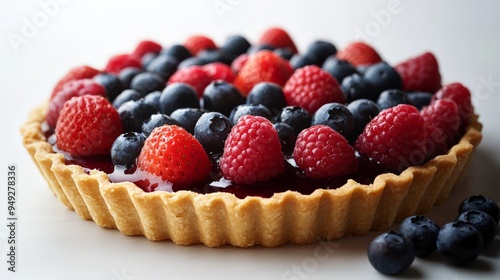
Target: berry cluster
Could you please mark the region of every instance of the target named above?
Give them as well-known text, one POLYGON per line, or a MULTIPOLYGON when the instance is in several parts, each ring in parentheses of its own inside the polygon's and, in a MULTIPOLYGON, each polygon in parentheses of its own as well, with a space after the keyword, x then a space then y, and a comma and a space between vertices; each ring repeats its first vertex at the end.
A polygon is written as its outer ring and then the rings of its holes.
POLYGON ((281 174, 287 162, 296 165, 306 177, 313 179, 337 178, 357 172, 360 158, 366 158, 392 171, 399 172, 409 166, 422 164, 427 160, 447 151, 457 141, 473 114, 469 90, 459 83, 442 86, 437 60, 429 52, 393 66, 386 63, 375 49, 363 42, 354 42, 339 50, 330 42, 318 40, 309 45, 305 52, 299 52, 290 35, 281 28, 269 28, 254 45, 241 35, 230 36, 220 46, 204 35, 191 36, 182 43, 164 47, 150 39, 140 42, 132 52, 111 57, 102 71, 86 66, 74 68, 58 83, 52 94, 47 114, 47 124, 56 134, 58 148, 74 157, 109 154, 115 166, 134 167, 173 183, 188 184, 202 180, 215 170, 228 180, 242 184, 266 181, 281 174))

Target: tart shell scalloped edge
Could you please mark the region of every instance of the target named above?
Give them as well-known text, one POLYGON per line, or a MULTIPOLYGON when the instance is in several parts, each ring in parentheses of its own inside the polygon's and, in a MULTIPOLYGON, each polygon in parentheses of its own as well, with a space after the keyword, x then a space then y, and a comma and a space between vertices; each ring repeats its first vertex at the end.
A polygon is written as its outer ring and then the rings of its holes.
POLYGON ((482 138, 482 125, 475 114, 464 135, 457 144, 452 147, 446 155, 440 155, 421 166, 409 167, 399 175, 388 173, 377 176, 372 184, 364 185, 352 180, 337 189, 317 189, 310 196, 291 191, 274 194, 271 198, 251 197, 240 199, 229 193, 220 192, 207 194, 201 194, 189 191, 147 193, 130 182, 112 183, 104 172, 93 170, 88 173, 79 165, 66 165, 63 155, 54 152, 51 145, 47 142, 41 127, 44 120, 47 104, 43 104, 32 111, 21 128, 23 143, 53 192, 63 204, 84 219, 93 221, 103 228, 116 228, 126 235, 143 235, 152 241, 169 240, 181 245, 202 243, 212 248, 228 244, 240 247, 259 245, 272 248, 286 243, 304 244, 322 240, 332 240, 347 236, 361 236, 372 230, 386 230, 394 223, 414 214, 423 214, 447 198, 461 174, 471 154, 482 138))

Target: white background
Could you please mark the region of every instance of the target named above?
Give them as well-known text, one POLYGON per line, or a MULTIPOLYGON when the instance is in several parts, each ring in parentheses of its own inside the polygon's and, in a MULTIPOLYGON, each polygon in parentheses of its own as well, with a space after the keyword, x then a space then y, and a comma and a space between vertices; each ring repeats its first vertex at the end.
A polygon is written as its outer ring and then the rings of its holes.
MULTIPOLYGON (((213 249, 199 245, 184 247, 168 242, 151 242, 142 237, 127 237, 114 230, 102 229, 91 221, 84 221, 63 206, 48 188, 21 144, 19 129, 31 109, 47 99, 55 83, 72 67, 86 64, 102 69, 110 55, 131 51, 140 39, 151 38, 165 45, 180 43, 189 35, 197 33, 206 34, 220 44, 227 35, 242 34, 254 42, 267 27, 277 25, 286 28, 302 51, 314 39, 332 40, 340 49, 363 31, 366 40, 373 45, 388 62, 395 63, 428 50, 438 57, 444 83, 460 81, 473 91, 475 108, 484 124, 484 139, 472 158, 461 182, 444 204, 434 208, 428 215, 442 225, 456 216, 456 209, 461 201, 472 194, 483 194, 500 201, 499 182, 500 160, 499 133, 500 77, 500 1, 488 1, 273 1, 225 0, 189 1, 59 1, 51 0, 29 1, 0 0, 0 61, 1 131, 0 182, 6 182, 8 164, 17 164, 18 172, 18 260, 16 273, 8 273, 6 260, 7 208, 5 186, 0 193, 0 279, 104 279, 109 280, 152 279, 333 279, 385 279, 371 267, 366 257, 366 246, 379 232, 356 238, 346 238, 327 244, 240 249, 227 246, 213 249), (11 41, 16 35, 24 40, 17 45, 11 41), (52 3, 48 12, 42 3, 52 3)), ((463 268, 457 268, 445 264, 436 252, 427 259, 417 259, 403 277, 408 278, 451 279, 498 279, 500 275, 499 236, 473 265, 463 268)))

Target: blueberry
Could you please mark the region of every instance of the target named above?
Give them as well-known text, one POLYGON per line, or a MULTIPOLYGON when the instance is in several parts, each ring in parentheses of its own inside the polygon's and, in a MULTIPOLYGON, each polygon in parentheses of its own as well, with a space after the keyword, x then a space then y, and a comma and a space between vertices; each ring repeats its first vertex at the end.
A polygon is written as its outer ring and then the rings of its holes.
POLYGON ((433 252, 436 248, 436 241, 438 233, 440 229, 439 225, 432 220, 426 217, 419 215, 409 217, 402 221, 399 227, 399 232, 407 237, 411 240, 415 246, 416 256, 422 257, 427 255, 433 252))
POLYGON ((194 136, 200 143, 208 154, 215 154, 222 153, 224 147, 224 143, 231 130, 232 125, 228 118, 224 115, 220 113, 216 112, 209 112, 202 115, 198 120, 194 128, 194 136))
POLYGON ((381 62, 377 63, 370 66, 366 70, 363 77, 373 85, 379 94, 385 90, 392 89, 402 89, 403 83, 402 85, 402 80, 400 76, 395 69, 385 62, 381 62))
POLYGON ((353 74, 343 79, 341 84, 341 88, 345 96, 346 96, 347 102, 351 102, 358 99, 368 99, 374 101, 378 99, 379 94, 371 83, 365 80, 361 75, 357 74, 353 74))
POLYGON ((140 153, 145 141, 146 137, 142 133, 136 132, 129 132, 122 134, 116 138, 112 145, 111 152, 111 159, 114 165, 128 167, 134 164, 136 159, 140 153))
POLYGON ((267 50, 274 51, 276 48, 273 46, 266 44, 257 44, 250 46, 250 47, 247 51, 248 54, 253 54, 258 52, 262 50, 267 50))
POLYGON ((123 69, 122 69, 119 74, 118 76, 122 82, 124 88, 130 88, 130 84, 133 78, 140 73, 144 72, 145 71, 141 68, 135 67, 127 67, 123 69))
POLYGON ((290 64, 294 70, 310 65, 314 65, 318 64, 316 60, 315 59, 303 54, 295 54, 290 60, 290 64))
POLYGON ((159 102, 159 106, 160 112, 164 114, 169 115, 177 109, 182 108, 199 108, 199 101, 198 96, 194 88, 184 83, 174 83, 169 85, 162 91, 159 102))
POLYGON ((232 61, 237 57, 233 54, 225 51, 221 49, 209 49, 199 52, 197 57, 205 61, 205 64, 217 62, 223 63, 227 65, 231 65, 232 61))
POLYGON ((170 117, 179 123, 179 125, 185 129, 187 131, 192 134, 194 134, 194 128, 198 120, 203 114, 207 112, 207 111, 197 108, 180 108, 171 113, 170 117))
POLYGON ((455 221, 459 222, 457 221, 468 223, 474 226, 481 234, 483 238, 483 245, 487 245, 495 238, 496 234, 496 229, 497 225, 493 218, 488 214, 482 211, 476 210, 468 210, 470 211, 463 212, 457 217, 455 221))
POLYGON ((182 45, 178 44, 175 44, 161 51, 161 55, 165 55, 175 57, 178 62, 181 62, 188 58, 189 58, 193 55, 182 45))
POLYGON ((231 53, 236 56, 238 56, 242 54, 247 52, 251 45, 247 39, 242 36, 238 35, 235 35, 227 37, 223 44, 222 43, 221 49, 227 52, 231 53))
POLYGON ((497 224, 499 223, 500 215, 500 208, 498 204, 493 200, 491 198, 485 197, 481 195, 473 196, 468 198, 461 203, 459 207, 459 214, 471 210, 477 210, 482 211, 491 215, 497 224))
POLYGON ((157 53, 149 52, 145 54, 141 57, 141 63, 143 67, 143 68, 147 68, 152 61, 160 55, 157 53))
POLYGON ((414 106, 419 110, 428 105, 429 105, 432 97, 432 94, 427 92, 407 92, 406 94, 409 104, 413 105, 414 106))
POLYGON ((139 92, 141 92, 143 97, 147 95, 148 93, 156 91, 162 91, 165 86, 165 80, 157 74, 150 72, 144 72, 136 75, 132 80, 130 86, 131 89, 135 89, 139 92))
POLYGON ((306 128, 310 127, 312 116, 304 108, 296 106, 288 106, 284 107, 280 114, 276 118, 276 122, 281 122, 285 123, 289 125, 293 128, 296 135, 306 128))
POLYGON ((412 241, 407 237, 392 231, 378 236, 370 243, 367 252, 369 261, 374 268, 382 274, 391 275, 395 275, 402 272, 412 264, 415 258, 415 250, 412 241))
POLYGON ((117 75, 116 75, 109 73, 101 73, 93 77, 94 80, 105 88, 107 93, 107 98, 111 101, 113 101, 125 88, 122 82, 117 75))
POLYGON ((321 40, 317 40, 310 44, 306 50, 305 55, 311 58, 315 61, 317 66, 321 66, 324 62, 329 56, 334 56, 337 52, 337 50, 335 46, 330 42, 325 41, 321 40))
POLYGON ((337 59, 333 56, 329 56, 325 61, 322 66, 322 69, 326 71, 332 75, 338 82, 340 84, 341 84, 344 78, 353 74, 357 73, 357 72, 356 68, 346 61, 337 59))
POLYGON ((294 52, 289 48, 279 48, 274 50, 274 52, 280 56, 282 58, 286 60, 290 60, 294 55, 294 52))
POLYGON ((271 112, 275 114, 281 111, 282 108, 286 106, 285 96, 280 86, 276 84, 268 82, 262 82, 255 85, 250 91, 248 95, 246 100, 246 104, 250 104, 254 105, 261 104, 268 108, 271 112))
POLYGON ((154 106, 159 110, 159 100, 161 95, 161 91, 153 91, 155 92, 148 93, 144 98, 145 103, 150 104, 154 106))
POLYGON ((130 101, 134 101, 138 100, 142 98, 142 94, 136 90, 131 89, 127 89, 123 91, 113 100, 113 102, 112 103, 115 108, 119 108, 123 103, 130 101))
POLYGON ((157 127, 164 125, 176 125, 180 126, 179 123, 169 116, 159 113, 155 113, 150 116, 150 118, 143 122, 142 129, 142 133, 143 131, 144 135, 149 136, 153 130, 157 127))
POLYGON ((246 115, 262 116, 270 120, 272 119, 272 115, 270 111, 264 106, 262 104, 252 105, 247 104, 243 104, 234 108, 231 112, 229 117, 230 121, 234 124, 236 124, 241 116, 246 115))
POLYGON ((448 262, 452 264, 461 266, 469 263, 475 260, 479 255, 483 247, 483 239, 481 234, 475 227, 470 224, 462 222, 452 222, 444 225, 439 232, 437 238, 437 248, 442 257, 448 262))
POLYGON ((351 141, 354 136, 355 123, 353 114, 349 111, 345 105, 338 103, 327 103, 320 107, 314 114, 312 118, 311 125, 325 125, 331 127, 342 135, 348 140, 351 141))
POLYGON ((291 154, 293 151, 295 144, 297 136, 294 131, 294 130, 291 126, 287 124, 282 122, 278 122, 273 125, 277 132, 280 140, 282 151, 286 154, 291 154))
POLYGON ((140 99, 136 101, 129 101, 122 104, 117 110, 119 114, 123 124, 125 131, 130 131, 141 132, 143 123, 150 118, 151 115, 156 113, 159 111, 152 105, 148 104, 144 102, 144 99, 140 99))
POLYGON ((381 111, 382 110, 396 106, 400 104, 409 104, 408 97, 407 99, 406 94, 404 91, 396 89, 390 89, 382 92, 379 97, 377 101, 377 104, 381 111))
POLYGON ((364 65, 360 65, 356 66, 356 68, 357 72, 361 75, 363 75, 367 72, 366 71, 370 66, 370 64, 362 64, 364 65))
POLYGON ((171 75, 177 70, 178 63, 179 63, 177 59, 174 57, 170 55, 159 55, 151 61, 148 65, 146 69, 148 72, 152 72, 157 74, 165 80, 168 80, 171 75))
POLYGON ((195 56, 197 57, 191 57, 184 60, 178 65, 178 68, 181 69, 191 66, 195 65, 200 66, 205 65, 209 63, 209 61, 203 58, 199 57, 195 56))
POLYGON ((374 117, 378 115, 379 111, 380 111, 378 107, 373 101, 366 99, 358 99, 348 104, 347 107, 354 117, 355 126, 354 133, 355 138, 362 133, 366 126, 374 117))
POLYGON ((221 80, 217 80, 210 83, 205 89, 203 95, 203 108, 209 111, 216 111, 228 116, 233 108, 241 104, 245 101, 243 97, 239 91, 235 86, 230 83, 221 80))

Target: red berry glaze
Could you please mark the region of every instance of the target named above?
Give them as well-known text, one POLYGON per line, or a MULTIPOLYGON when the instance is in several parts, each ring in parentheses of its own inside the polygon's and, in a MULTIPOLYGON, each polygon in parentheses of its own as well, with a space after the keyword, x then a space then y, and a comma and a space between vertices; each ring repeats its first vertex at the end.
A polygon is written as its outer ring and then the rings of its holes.
POLYGON ((343 136, 333 129, 324 125, 315 125, 304 130, 298 135, 293 154, 294 159, 298 167, 303 170, 306 176, 317 179, 335 177, 339 177, 347 175, 357 171, 358 163, 354 150, 343 136))
POLYGON ((201 35, 196 35, 188 37, 184 43, 184 47, 194 56, 198 54, 200 52, 204 50, 211 49, 217 49, 217 47, 213 40, 205 36, 201 35))
POLYGON ((448 99, 453 101, 457 104, 458 108, 458 113, 460 117, 461 123, 461 128, 464 129, 469 123, 472 115, 474 111, 471 100, 471 94, 468 88, 459 83, 452 83, 442 87, 433 97, 433 101, 439 99, 448 99))
POLYGON ((65 103, 60 113, 55 132, 57 140, 57 147, 61 150, 75 157, 101 155, 108 155, 114 141, 119 135, 123 133, 123 126, 121 120, 117 111, 105 97, 93 95, 83 95, 71 99, 65 103))
POLYGON ((60 79, 54 88, 52 93, 51 96, 51 100, 58 93, 65 84, 71 81, 83 79, 90 79, 100 73, 100 71, 94 68, 87 66, 83 65, 85 66, 80 66, 72 68, 64 77, 60 79))
POLYGON ((259 116, 245 115, 240 118, 237 123, 232 129, 225 142, 224 151, 219 163, 221 172, 224 178, 239 184, 260 182, 268 180, 282 173, 285 167, 278 135, 271 122, 265 118, 259 116))
POLYGON ((348 45, 337 53, 336 56, 339 60, 344 60, 355 66, 374 64, 379 62, 382 60, 380 56, 374 48, 367 44, 363 42, 353 42, 348 45))
POLYGON ((261 36, 258 41, 258 44, 264 45, 268 45, 272 46, 276 48, 286 48, 290 49, 293 53, 297 53, 298 51, 296 46, 289 34, 281 28, 277 27, 273 27, 266 30, 261 36))
POLYGON ((211 80, 223 80, 227 82, 231 83, 235 80, 235 75, 231 67, 223 63, 217 62, 213 62, 215 63, 210 63, 203 66, 202 67, 205 72, 211 77, 211 80))
POLYGON ((420 91, 434 93, 441 87, 441 77, 437 60, 433 54, 429 52, 423 54, 409 59, 396 65, 395 69, 399 74, 403 81, 403 90, 408 91, 420 91))
POLYGON ((142 65, 139 58, 137 56, 129 54, 120 54, 114 56, 110 58, 104 70, 106 72, 117 74, 123 69, 127 67, 131 67, 142 68, 142 65))
POLYGON ((212 80, 211 75, 201 66, 194 65, 185 68, 179 69, 169 78, 168 83, 170 84, 174 83, 179 82, 185 83, 191 86, 197 91, 198 97, 202 96, 205 88, 209 85, 212 80))
POLYGON ((458 112, 458 107, 454 101, 445 99, 433 101, 430 105, 423 108, 420 113, 423 117, 426 123, 435 127, 443 132, 446 138, 445 142, 449 148, 455 141, 458 136, 458 134, 460 123, 460 118, 458 112))
POLYGON ((140 59, 144 54, 149 53, 158 53, 162 50, 162 46, 158 43, 154 41, 148 40, 143 40, 137 45, 132 54, 133 55, 140 59))

